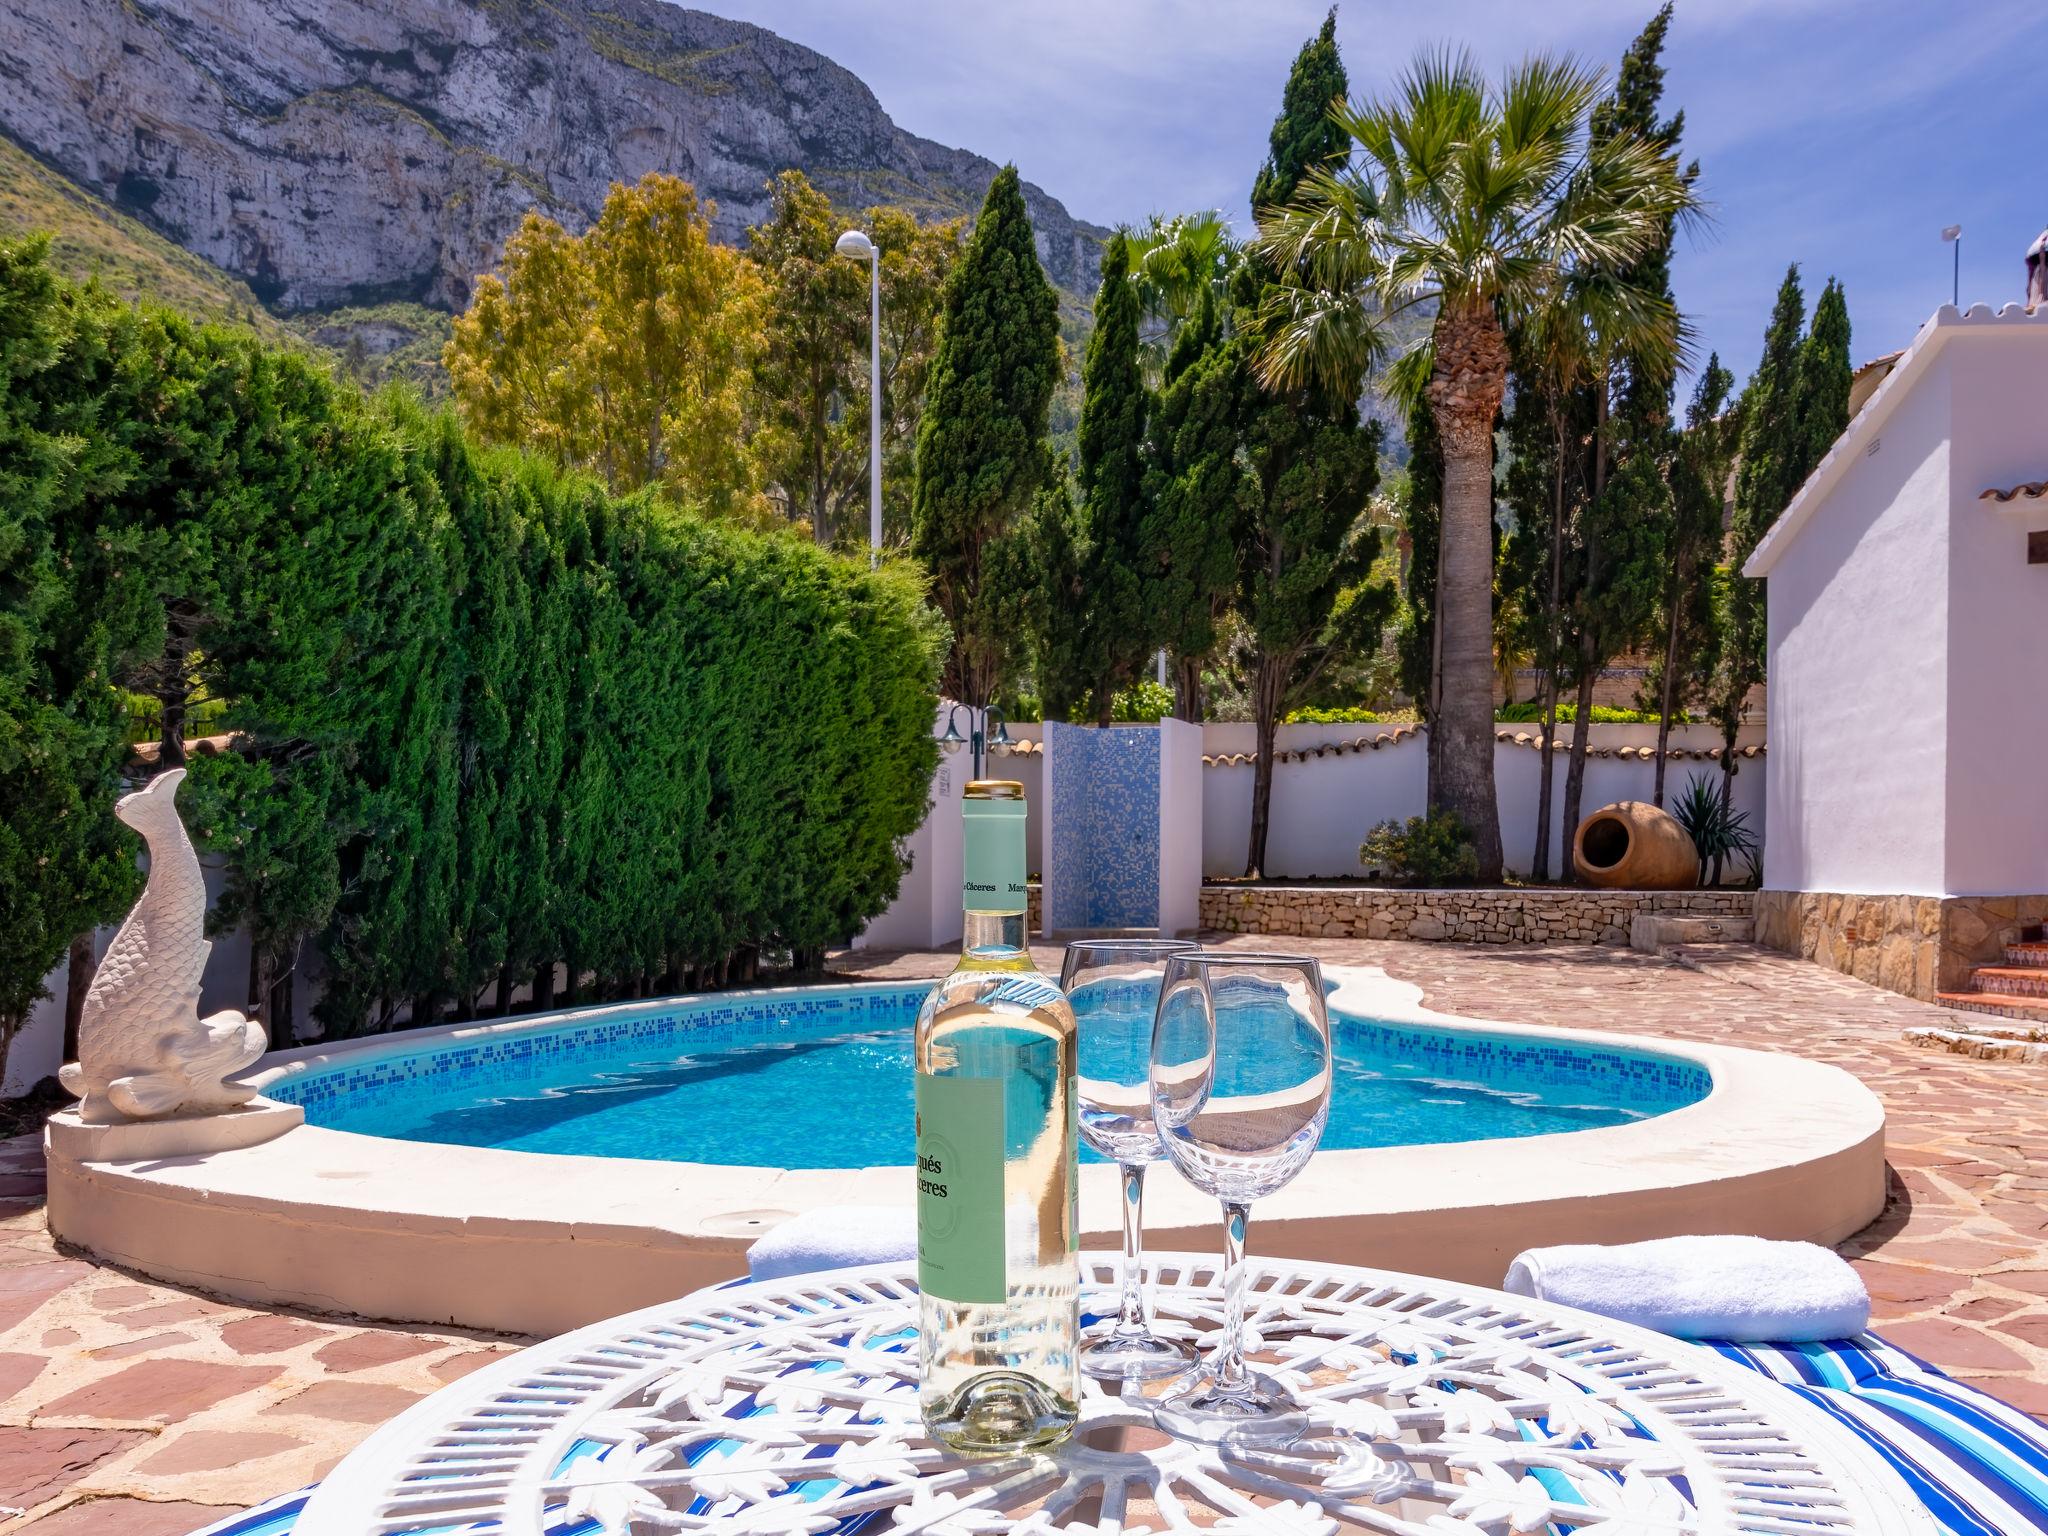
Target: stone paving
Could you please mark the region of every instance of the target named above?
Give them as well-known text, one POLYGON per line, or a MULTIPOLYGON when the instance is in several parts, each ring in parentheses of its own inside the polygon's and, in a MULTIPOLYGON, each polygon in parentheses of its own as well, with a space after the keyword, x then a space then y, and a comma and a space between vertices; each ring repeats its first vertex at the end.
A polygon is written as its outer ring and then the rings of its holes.
MULTIPOLYGON (((1887 1104, 1892 1195, 1883 1217, 1843 1246, 1871 1287, 1882 1329, 1897 1342, 2040 1416, 2048 1413, 2048 1078, 2038 1068, 1917 1050, 1899 1040, 1903 1028, 1952 1022, 1954 1016, 1805 963, 1743 946, 1695 947, 1674 961, 1605 947, 1507 948, 1302 938, 1267 942, 1341 963, 1375 964, 1424 988, 1429 1005, 1448 1012, 1713 1040, 1803 1053, 1855 1071, 1887 1104)), ((174 1536, 320 1476, 381 1421, 517 1344, 449 1329, 376 1327, 333 1317, 259 1311, 151 1282, 55 1251, 43 1224, 41 1153, 34 1136, 0 1143, 0 1536, 174 1536)), ((867 977, 937 975, 952 955, 860 955, 841 957, 841 968, 867 977)))

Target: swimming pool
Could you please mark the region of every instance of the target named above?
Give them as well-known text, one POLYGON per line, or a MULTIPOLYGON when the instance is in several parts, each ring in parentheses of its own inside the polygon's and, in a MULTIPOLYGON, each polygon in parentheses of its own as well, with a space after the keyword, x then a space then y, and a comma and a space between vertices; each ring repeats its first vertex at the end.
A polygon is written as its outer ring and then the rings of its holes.
MULTIPOLYGON (((902 1165, 912 1162, 911 1027, 929 983, 885 983, 677 1001, 671 1008, 437 1040, 422 1050, 289 1072, 266 1085, 268 1097, 301 1105, 313 1126, 402 1140, 537 1152, 738 1166, 831 1169, 902 1165)), ((1710 1074, 1695 1062, 1651 1052, 1378 1020, 1332 1011, 1336 1067, 1325 1149, 1360 1149, 1522 1137, 1627 1124, 1695 1103, 1712 1089, 1710 1074)))

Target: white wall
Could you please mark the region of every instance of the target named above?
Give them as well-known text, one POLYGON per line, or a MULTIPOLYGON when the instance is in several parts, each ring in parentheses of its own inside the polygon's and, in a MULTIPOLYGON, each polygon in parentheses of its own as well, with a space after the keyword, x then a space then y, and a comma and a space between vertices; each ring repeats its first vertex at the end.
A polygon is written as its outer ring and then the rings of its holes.
MULTIPOLYGON (((1271 879, 1359 876, 1358 848, 1373 824, 1423 814, 1427 797, 1427 753, 1424 739, 1418 734, 1375 750, 1276 765, 1265 874, 1271 879)), ((1229 877, 1244 873, 1254 772, 1246 765, 1204 768, 1204 874, 1229 877)), ((1533 864, 1541 753, 1531 748, 1500 742, 1495 749, 1496 790, 1507 869, 1526 876, 1533 864)), ((1588 757, 1582 813, 1619 800, 1649 800, 1654 782, 1654 764, 1643 760, 1588 757)), ((1281 726, 1277 742, 1282 751, 1390 734, 1393 726, 1355 725, 1281 726)), ((1735 786, 1735 805, 1750 814, 1751 829, 1762 838, 1764 795, 1761 760, 1740 760, 1735 786)), ((1213 756, 1254 750, 1252 725, 1211 723, 1204 726, 1205 751, 1213 756)), ((1655 746, 1655 725, 1594 725, 1591 747, 1655 746)), ((1563 805, 1566 755, 1557 753, 1551 813, 1553 878, 1564 872, 1563 805)), ((1719 777, 1718 762, 1673 761, 1667 765, 1666 798, 1668 804, 1694 772, 1719 777)), ((1721 745, 1717 728, 1697 725, 1673 729, 1671 746, 1702 750, 1721 745)), ((1739 746, 1762 741, 1761 724, 1742 728, 1739 746)), ((1502 727, 1535 736, 1532 724, 1502 727)))
POLYGON ((1183 721, 1169 719, 1161 721, 1160 784, 1159 933, 1168 936, 1191 934, 1199 928, 1199 902, 1203 859, 1202 836, 1204 810, 1203 728, 1183 721))
POLYGON ((1987 503, 1978 498, 1987 487, 2007 488, 2048 475, 2048 337, 2038 323, 1960 329, 1947 346, 1953 404, 1948 496, 1948 642, 1945 669, 1930 655, 1925 670, 1938 675, 1947 697, 1944 890, 1959 895, 2048 893, 2048 565, 2027 565, 2027 532, 2048 528, 2048 506, 2041 502, 1987 503))
MULTIPOLYGON (((1947 880, 1950 672, 1945 662, 1951 594, 1949 573, 1951 369, 1956 353, 1952 342, 1893 411, 1875 442, 1860 453, 1772 569, 1767 586, 1770 636, 1768 798, 1772 815, 1765 870, 1766 888, 1876 894, 1943 894, 1947 880)), ((2005 701, 2010 712, 2029 707, 2023 693, 2005 701)))

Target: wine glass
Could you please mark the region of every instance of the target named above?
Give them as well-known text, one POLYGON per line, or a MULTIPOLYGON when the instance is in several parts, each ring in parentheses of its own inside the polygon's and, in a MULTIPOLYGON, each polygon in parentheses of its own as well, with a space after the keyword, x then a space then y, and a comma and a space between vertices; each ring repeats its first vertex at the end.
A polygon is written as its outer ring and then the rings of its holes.
POLYGON ((1225 1320, 1221 1338, 1196 1376, 1157 1405, 1157 1423, 1171 1434, 1201 1442, 1287 1443, 1301 1436, 1307 1417, 1278 1381, 1248 1369, 1243 1352, 1246 1233, 1252 1201, 1282 1188, 1306 1165, 1324 1133, 1332 1081, 1331 1041, 1319 964, 1309 957, 1234 952, 1197 952, 1167 958, 1152 1038, 1150 1084, 1157 1128, 1173 1163, 1193 1185, 1221 1200, 1225 1234, 1225 1320))
POLYGON ((1147 1323, 1142 1275, 1142 1194, 1146 1165, 1166 1155, 1153 1121, 1149 1082, 1150 1042, 1165 963, 1169 957, 1198 950, 1192 941, 1113 939, 1074 942, 1066 950, 1060 984, 1075 1012, 1078 1028, 1078 1098, 1081 1135, 1092 1148, 1120 1165, 1123 1223, 1122 1295, 1118 1317, 1106 1332, 1090 1336, 1079 1353, 1080 1370, 1099 1379, 1154 1382, 1184 1373, 1195 1361, 1191 1344, 1155 1337, 1147 1323))

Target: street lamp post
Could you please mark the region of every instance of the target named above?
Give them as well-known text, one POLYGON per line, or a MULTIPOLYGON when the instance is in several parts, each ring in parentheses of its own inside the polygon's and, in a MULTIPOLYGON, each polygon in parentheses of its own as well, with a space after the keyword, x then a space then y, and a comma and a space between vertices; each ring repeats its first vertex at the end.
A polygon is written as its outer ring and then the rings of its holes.
POLYGON ((1005 719, 1001 711, 993 706, 976 707, 954 704, 949 710, 946 733, 939 739, 942 750, 949 754, 956 752, 965 744, 971 747, 972 777, 979 781, 984 775, 986 756, 990 753, 1007 756, 1015 749, 1015 743, 1008 733, 1005 719), (963 707, 968 711, 969 735, 963 737, 958 728, 958 714, 963 707))
POLYGON ((870 534, 871 568, 878 567, 882 536, 882 498, 881 387, 879 310, 879 249, 865 233, 850 229, 838 238, 834 248, 838 254, 868 260, 871 268, 870 485, 870 534))

